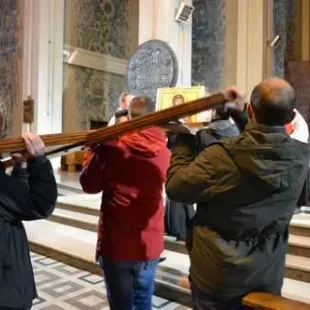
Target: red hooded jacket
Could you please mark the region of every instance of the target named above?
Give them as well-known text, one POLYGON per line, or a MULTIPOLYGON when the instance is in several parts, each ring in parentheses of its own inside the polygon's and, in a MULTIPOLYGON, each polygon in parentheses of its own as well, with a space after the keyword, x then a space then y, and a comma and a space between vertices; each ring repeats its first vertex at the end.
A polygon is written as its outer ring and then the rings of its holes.
POLYGON ((88 193, 97 193, 103 190, 98 233, 97 255, 104 256, 115 261, 128 261, 157 259, 163 250, 164 216, 162 192, 171 155, 166 145, 166 134, 159 128, 153 127, 127 134, 118 139, 107 143, 94 149, 87 157, 80 181, 84 191, 88 193))

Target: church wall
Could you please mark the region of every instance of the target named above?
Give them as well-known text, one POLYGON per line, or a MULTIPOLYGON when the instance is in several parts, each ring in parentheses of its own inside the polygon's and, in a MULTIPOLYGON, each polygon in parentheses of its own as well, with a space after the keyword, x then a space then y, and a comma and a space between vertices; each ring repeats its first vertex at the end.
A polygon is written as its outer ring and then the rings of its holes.
MULTIPOLYGON (((138 0, 132 0, 124 1, 122 0, 66 0, 65 46, 73 47, 77 47, 83 50, 111 56, 121 60, 128 59, 138 44, 138 0)), ((89 129, 90 120, 101 121, 107 121, 118 105, 118 97, 126 88, 125 77, 122 75, 105 72, 91 68, 80 67, 66 64, 64 68, 64 131, 89 129)))
POLYGON ((20 16, 20 1, 15 0, 0 1, 0 14, 1 18, 4 17, 0 24, 0 44, 1 48, 0 53, 0 112, 3 116, 3 120, 0 121, 0 132, 1 137, 9 135, 13 133, 14 119, 12 115, 15 106, 20 104, 20 96, 19 98, 20 84, 19 77, 21 58, 21 39, 20 16))

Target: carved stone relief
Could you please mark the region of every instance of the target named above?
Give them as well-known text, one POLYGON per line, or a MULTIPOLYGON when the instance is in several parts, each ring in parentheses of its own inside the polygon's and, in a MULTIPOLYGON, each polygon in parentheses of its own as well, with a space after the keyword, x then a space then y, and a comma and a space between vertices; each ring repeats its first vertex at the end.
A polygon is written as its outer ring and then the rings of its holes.
POLYGON ((168 44, 159 40, 151 40, 141 44, 129 61, 127 72, 127 85, 130 92, 146 95, 150 97, 154 100, 156 99, 156 93, 158 88, 168 87, 172 87, 176 85, 178 73, 178 65, 176 56, 174 52, 168 44))

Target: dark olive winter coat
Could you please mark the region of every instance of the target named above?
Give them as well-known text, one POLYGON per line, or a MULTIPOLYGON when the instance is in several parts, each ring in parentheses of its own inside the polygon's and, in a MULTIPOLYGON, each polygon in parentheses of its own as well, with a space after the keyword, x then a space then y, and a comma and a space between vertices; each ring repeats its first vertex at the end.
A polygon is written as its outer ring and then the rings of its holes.
POLYGON ((198 203, 193 236, 193 243, 190 252, 191 265, 190 274, 192 280, 198 289, 220 299, 238 298, 251 291, 255 290, 279 293, 282 287, 285 256, 287 250, 288 228, 308 170, 310 150, 308 145, 292 139, 286 134, 283 127, 267 127, 256 124, 248 124, 245 131, 239 136, 223 140, 205 149, 195 159, 195 137, 188 135, 180 135, 177 140, 166 182, 166 192, 170 199, 187 203, 198 203))

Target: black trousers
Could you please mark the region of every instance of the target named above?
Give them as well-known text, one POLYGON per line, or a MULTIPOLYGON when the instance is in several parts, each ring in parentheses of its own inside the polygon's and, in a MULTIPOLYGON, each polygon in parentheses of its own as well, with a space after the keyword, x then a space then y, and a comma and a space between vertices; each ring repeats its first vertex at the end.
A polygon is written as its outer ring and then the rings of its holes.
POLYGON ((3 306, 0 305, 0 310, 30 310, 31 308, 32 307, 28 308, 14 308, 3 306))

